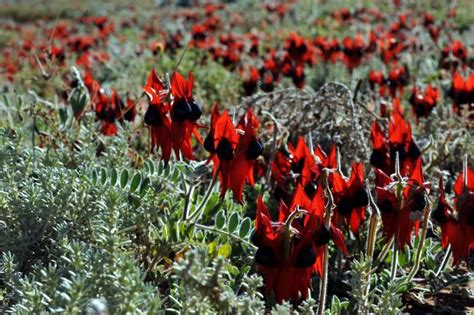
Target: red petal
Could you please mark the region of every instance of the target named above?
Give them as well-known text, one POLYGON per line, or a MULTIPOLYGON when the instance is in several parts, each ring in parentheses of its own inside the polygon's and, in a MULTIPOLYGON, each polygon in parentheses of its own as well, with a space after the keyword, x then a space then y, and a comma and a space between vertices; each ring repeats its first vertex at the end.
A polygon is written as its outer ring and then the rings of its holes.
POLYGON ((321 218, 323 218, 325 211, 325 200, 323 192, 324 190, 322 186, 323 185, 318 185, 315 195, 313 198, 311 205, 311 213, 315 216, 321 218))
POLYGON ((380 126, 377 122, 378 121, 374 121, 370 133, 370 138, 372 141, 372 147, 375 149, 379 149, 384 146, 385 142, 385 137, 380 126))
POLYGON ((232 165, 230 177, 230 182, 231 188, 233 192, 234 197, 239 203, 243 203, 242 197, 243 189, 248 173, 251 168, 251 164, 254 161, 249 161, 244 158, 246 157, 241 154, 235 157, 232 161, 232 165))
POLYGON ((344 241, 344 237, 342 231, 333 225, 331 223, 330 228, 330 230, 331 238, 339 249, 345 254, 348 252, 344 241))
POLYGON ((187 84, 186 80, 180 73, 176 72, 174 72, 171 82, 171 87, 173 95, 176 98, 185 98, 187 95, 187 84))
POLYGON ((219 141, 223 139, 227 139, 232 145, 235 150, 238 143, 238 136, 235 128, 229 115, 227 111, 225 111, 218 120, 215 127, 214 144, 217 149, 219 141))
POLYGON ((410 178, 416 182, 419 186, 423 185, 424 181, 423 175, 422 172, 422 167, 421 158, 418 158, 415 163, 412 174, 411 174, 410 178))

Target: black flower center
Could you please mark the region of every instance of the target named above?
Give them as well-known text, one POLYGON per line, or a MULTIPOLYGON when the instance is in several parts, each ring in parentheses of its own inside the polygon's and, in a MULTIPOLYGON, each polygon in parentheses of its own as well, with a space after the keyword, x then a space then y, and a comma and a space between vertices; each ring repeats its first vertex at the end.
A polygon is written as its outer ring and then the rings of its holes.
POLYGON ((249 143, 247 153, 247 159, 250 160, 254 160, 263 153, 263 146, 261 142, 255 139, 251 139, 253 140, 249 143))
POLYGON ((220 140, 216 149, 217 155, 219 159, 220 160, 232 160, 233 156, 233 150, 232 145, 229 140, 228 140, 224 138, 220 140))
POLYGON ((255 261, 260 265, 270 267, 276 266, 277 262, 276 256, 272 248, 264 246, 260 246, 257 250, 255 256, 255 261))
POLYGON ((214 143, 214 130, 211 130, 206 138, 205 137, 204 144, 204 149, 210 153, 212 154, 216 153, 216 149, 214 143))
POLYGON ((330 233, 327 227, 323 224, 319 231, 315 233, 315 244, 318 246, 322 246, 328 244, 329 241, 331 237, 330 233))
POLYGON ((299 268, 303 268, 312 266, 315 263, 316 259, 316 254, 313 249, 311 245, 303 247, 302 247, 299 252, 296 259, 295 266, 299 268))
POLYGON ((145 114, 144 120, 145 124, 146 124, 150 126, 159 126, 163 125, 163 122, 161 116, 160 109, 156 106, 152 106, 150 105, 147 110, 145 114))

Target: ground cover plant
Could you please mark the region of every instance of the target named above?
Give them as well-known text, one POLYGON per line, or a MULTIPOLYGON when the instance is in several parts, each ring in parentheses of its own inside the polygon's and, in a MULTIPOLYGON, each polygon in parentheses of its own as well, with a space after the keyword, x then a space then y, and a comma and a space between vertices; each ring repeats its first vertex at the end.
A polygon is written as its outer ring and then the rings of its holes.
POLYGON ((453 3, 442 1, 232 1, 214 2, 200 1, 76 2, 58 1, 4 1, 0 13, 0 312, 5 313, 63 313, 120 314, 124 313, 329 314, 470 313, 474 308, 472 273, 474 234, 474 3, 464 0, 453 3))

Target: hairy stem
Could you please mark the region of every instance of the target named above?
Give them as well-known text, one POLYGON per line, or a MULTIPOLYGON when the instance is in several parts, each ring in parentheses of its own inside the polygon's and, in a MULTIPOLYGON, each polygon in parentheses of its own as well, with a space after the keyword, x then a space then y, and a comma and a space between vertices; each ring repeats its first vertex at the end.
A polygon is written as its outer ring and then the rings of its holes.
POLYGON ((390 276, 391 274, 391 280, 393 280, 396 278, 398 262, 398 243, 395 236, 395 238, 393 243, 392 252, 391 271, 390 276))
POLYGON ((384 260, 388 253, 390 248, 392 245, 394 241, 394 237, 391 237, 390 239, 384 246, 376 259, 375 264, 373 265, 377 266, 378 265, 384 260))
POLYGON ((412 269, 408 275, 406 281, 409 282, 411 281, 418 271, 420 266, 422 251, 423 253, 423 247, 424 245, 427 232, 428 222, 429 224, 430 210, 429 202, 427 199, 426 206, 424 210, 424 214, 422 230, 419 242, 415 259, 415 263, 412 269))
POLYGON ((219 166, 210 184, 206 193, 196 211, 195 211, 189 215, 189 220, 193 220, 196 216, 200 217, 202 211, 207 204, 212 193, 213 189, 216 184, 218 180, 219 173, 221 168, 221 164, 219 164, 219 166))
POLYGON ((317 314, 319 315, 323 315, 324 314, 326 299, 327 290, 328 270, 328 246, 326 245, 323 252, 323 273, 321 278, 320 287, 319 298, 319 302, 317 314))
POLYGON ((190 201, 194 192, 195 187, 194 184, 190 184, 190 185, 189 189, 186 189, 186 185, 185 180, 183 177, 183 181, 185 188, 185 204, 184 206, 182 218, 184 221, 187 220, 189 212, 189 209, 190 201))
POLYGON ((216 233, 222 234, 235 239, 243 243, 244 243, 256 251, 257 247, 255 245, 248 241, 243 239, 237 235, 234 234, 227 231, 221 230, 211 226, 208 226, 193 222, 191 222, 191 226, 192 225, 199 229, 206 230, 216 233))
MULTIPOLYGON (((325 244, 323 254, 323 266, 322 275, 320 283, 319 302, 318 310, 317 314, 320 315, 324 314, 325 305, 326 301, 327 290, 328 272, 328 261, 329 257, 328 246, 325 244)), ((328 178, 328 172, 326 170, 324 184, 325 182, 325 189, 329 200, 326 206, 326 210, 324 219, 324 223, 329 231, 330 229, 332 210, 336 207, 332 193, 329 185, 328 178)))
POLYGON ((442 261, 435 275, 436 279, 446 267, 447 263, 449 260, 451 256, 451 245, 448 245, 446 252, 442 261))
POLYGON ((367 268, 365 283, 364 294, 364 300, 362 306, 362 314, 369 314, 369 299, 371 272, 375 247, 377 230, 378 226, 379 218, 379 210, 374 200, 370 191, 370 188, 367 182, 367 189, 369 197, 369 204, 368 209, 372 209, 370 216, 369 223, 369 228, 368 232, 366 252, 368 261, 367 268))

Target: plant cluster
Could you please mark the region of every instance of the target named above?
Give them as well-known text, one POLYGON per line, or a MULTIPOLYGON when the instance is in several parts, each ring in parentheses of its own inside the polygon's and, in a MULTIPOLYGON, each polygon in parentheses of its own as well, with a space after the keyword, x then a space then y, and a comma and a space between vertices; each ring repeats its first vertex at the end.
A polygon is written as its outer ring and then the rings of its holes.
POLYGON ((403 312, 431 311, 437 307, 450 312, 472 310, 472 256, 474 245, 474 169, 468 160, 474 156, 473 110, 474 106, 474 51, 469 34, 471 26, 462 12, 468 4, 447 8, 435 1, 430 10, 398 0, 376 6, 335 7, 327 2, 317 8, 308 0, 283 2, 245 3, 155 4, 155 14, 144 4, 105 5, 83 3, 84 8, 53 19, 24 20, 12 12, 26 8, 8 3, 9 15, 0 19, 0 38, 6 38, 9 45, 1 45, 0 72, 3 87, 0 104, 0 311, 16 313, 240 313, 397 314, 403 312), (112 16, 92 14, 85 7, 117 12, 112 16), (454 301, 440 305, 444 296, 454 301))

